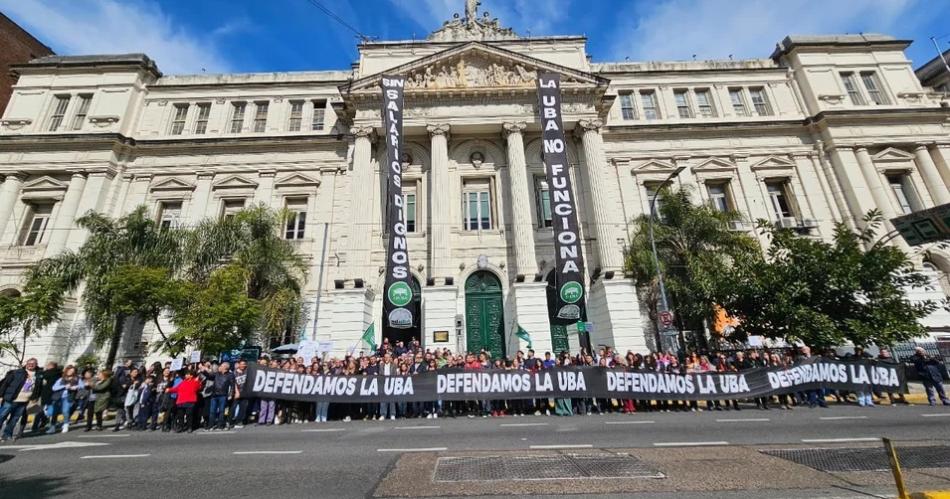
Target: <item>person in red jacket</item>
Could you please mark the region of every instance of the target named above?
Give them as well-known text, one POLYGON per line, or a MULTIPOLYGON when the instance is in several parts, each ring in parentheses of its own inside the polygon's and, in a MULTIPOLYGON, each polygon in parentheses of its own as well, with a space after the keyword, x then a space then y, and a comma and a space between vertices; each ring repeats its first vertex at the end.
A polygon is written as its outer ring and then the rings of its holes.
POLYGON ((184 374, 185 378, 176 386, 166 389, 166 393, 173 393, 177 395, 176 402, 176 411, 177 415, 176 428, 176 433, 179 433, 187 429, 189 433, 193 432, 193 411, 198 399, 198 392, 201 390, 202 384, 195 376, 191 370, 185 370, 184 374))

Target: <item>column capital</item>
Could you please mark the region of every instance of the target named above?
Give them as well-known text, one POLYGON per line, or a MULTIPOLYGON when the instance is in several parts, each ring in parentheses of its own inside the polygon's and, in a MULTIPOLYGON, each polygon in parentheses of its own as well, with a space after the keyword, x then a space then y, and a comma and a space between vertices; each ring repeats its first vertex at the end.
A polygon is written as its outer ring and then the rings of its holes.
POLYGON ((914 151, 922 150, 926 151, 931 145, 935 145, 935 143, 933 142, 919 142, 915 144, 914 145, 914 151))
POLYGON ((350 132, 356 139, 363 138, 368 138, 371 142, 375 142, 376 138, 375 127, 367 125, 354 125, 350 127, 350 132))
POLYGON ((264 178, 271 177, 271 178, 276 176, 277 171, 274 169, 263 169, 258 171, 258 176, 264 178))
POLYGON ((198 181, 205 180, 212 180, 215 175, 216 174, 212 171, 206 170, 201 170, 203 171, 198 171, 196 174, 196 178, 198 181))
POLYGON ((22 171, 15 171, 3 174, 4 180, 14 180, 22 182, 28 177, 27 173, 22 171))
POLYGON ((74 179, 78 178, 82 178, 84 179, 87 175, 87 171, 83 169, 68 169, 70 170, 66 170, 71 174, 71 178, 74 179))
POLYGON ((448 138, 451 128, 450 124, 429 124, 425 127, 427 131, 430 136, 444 136, 448 138))
POLYGON ((597 118, 593 119, 583 119, 578 121, 574 131, 579 137, 588 132, 599 133, 604 124, 603 120, 597 118))
POLYGON ((504 122, 503 125, 503 135, 506 139, 510 134, 516 133, 520 134, 523 133, 527 126, 526 122, 504 122))
POLYGON ((863 152, 867 153, 869 145, 864 143, 854 144, 853 148, 855 152, 863 152))

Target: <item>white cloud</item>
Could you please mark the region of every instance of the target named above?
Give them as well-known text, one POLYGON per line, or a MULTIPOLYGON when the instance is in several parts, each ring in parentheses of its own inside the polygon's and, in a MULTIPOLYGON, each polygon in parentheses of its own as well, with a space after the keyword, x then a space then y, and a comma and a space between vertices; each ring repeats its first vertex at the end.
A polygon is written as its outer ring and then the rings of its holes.
MULTIPOLYGON (((520 35, 548 35, 555 24, 565 19, 572 0, 483 0, 479 12, 480 16, 488 11, 492 18, 498 18, 503 27, 513 27, 520 35)), ((452 18, 453 14, 458 13, 464 17, 464 0, 389 0, 393 5, 402 10, 416 23, 431 32, 439 28, 443 22, 452 18)))
POLYGON ((663 0, 642 8, 638 16, 620 20, 613 30, 614 42, 609 54, 615 61, 629 57, 633 60, 672 60, 691 59, 694 53, 698 59, 725 59, 731 54, 737 58, 748 57, 767 57, 778 42, 788 34, 835 34, 865 32, 893 33, 899 19, 913 9, 925 7, 915 0, 786 0, 780 3, 770 0, 663 0))
POLYGON ((216 34, 205 36, 190 33, 176 24, 174 20, 162 10, 159 3, 145 3, 138 0, 72 0, 60 2, 53 0, 0 0, 0 9, 10 16, 59 53, 68 55, 107 54, 143 52, 156 61, 164 73, 195 73, 205 69, 209 72, 227 72, 233 67, 216 46, 216 39, 242 28, 241 23, 226 23, 216 30, 216 34))

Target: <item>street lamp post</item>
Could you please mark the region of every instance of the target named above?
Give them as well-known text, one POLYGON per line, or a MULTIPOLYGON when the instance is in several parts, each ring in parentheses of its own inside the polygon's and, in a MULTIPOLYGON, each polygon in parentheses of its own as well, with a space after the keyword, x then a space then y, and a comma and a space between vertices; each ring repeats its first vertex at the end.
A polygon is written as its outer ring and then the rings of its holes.
POLYGON ((687 168, 682 166, 672 172, 655 190, 650 202, 649 233, 654 263, 656 269, 660 294, 660 302, 658 308, 656 327, 657 329, 657 344, 658 350, 662 350, 662 332, 666 331, 667 327, 663 324, 662 317, 669 313, 669 305, 662 273, 659 263, 654 234, 654 219, 656 215, 656 201, 662 189, 687 168))

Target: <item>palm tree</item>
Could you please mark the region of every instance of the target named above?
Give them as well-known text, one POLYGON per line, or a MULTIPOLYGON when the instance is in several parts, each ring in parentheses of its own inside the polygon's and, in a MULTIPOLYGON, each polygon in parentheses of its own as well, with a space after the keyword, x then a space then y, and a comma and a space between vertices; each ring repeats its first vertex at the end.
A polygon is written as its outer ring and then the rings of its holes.
MULTIPOLYGON (((733 211, 720 211, 710 206, 693 204, 686 189, 672 191, 665 189, 659 193, 658 215, 654 222, 654 234, 659 262, 671 303, 671 308, 675 310, 681 331, 686 330, 701 331, 704 319, 712 318, 717 295, 721 292, 720 286, 724 272, 728 272, 732 261, 740 255, 761 254, 758 242, 743 231, 730 230, 730 223, 742 220, 741 214, 733 211)), ((658 291, 657 270, 654 261, 649 235, 649 215, 642 215, 635 220, 633 232, 627 252, 625 265, 645 290, 650 304, 650 314, 655 320, 658 291)), ((701 334, 692 340, 705 346, 705 337, 701 334)))
POLYGON ((89 233, 85 243, 76 251, 65 251, 59 255, 41 260, 27 274, 27 290, 44 280, 58 283, 58 291, 63 294, 73 293, 82 287, 82 302, 86 317, 94 332, 94 343, 98 346, 109 343, 106 365, 111 367, 115 360, 127 317, 125 313, 117 311, 109 282, 117 270, 131 266, 176 269, 182 265, 181 232, 173 229, 164 230, 148 214, 146 207, 141 206, 129 214, 116 220, 92 211, 77 220, 77 225, 89 233))

